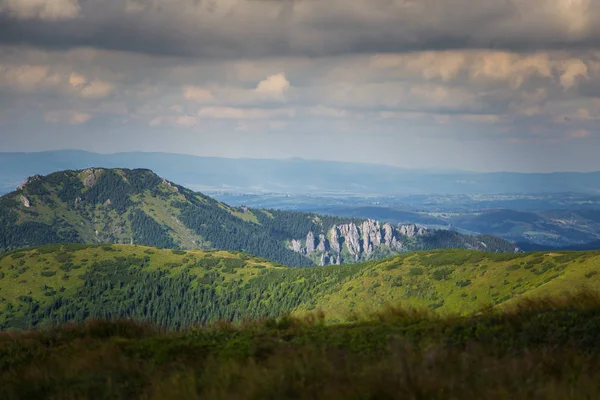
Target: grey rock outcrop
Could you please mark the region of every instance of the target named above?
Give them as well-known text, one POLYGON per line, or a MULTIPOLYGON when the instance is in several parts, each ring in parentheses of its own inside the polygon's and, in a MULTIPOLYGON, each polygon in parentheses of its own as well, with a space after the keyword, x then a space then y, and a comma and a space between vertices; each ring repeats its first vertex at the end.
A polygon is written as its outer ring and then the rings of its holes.
POLYGON ((84 169, 83 175, 84 173, 84 186, 89 187, 94 185, 99 177, 99 174, 104 170, 100 169, 89 168, 85 170, 84 169))
POLYGON ((314 232, 308 232, 305 241, 305 247, 302 239, 292 240, 290 244, 290 249, 303 255, 314 256, 315 261, 320 265, 340 264, 344 262, 344 254, 350 254, 354 261, 367 260, 377 248, 384 247, 396 252, 403 250, 403 239, 427 235, 430 230, 413 224, 407 224, 396 227, 389 223, 382 224, 377 221, 369 219, 359 224, 350 223, 332 226, 326 233, 319 233, 318 238, 314 232))
POLYGON ((315 243, 315 237, 312 231, 309 231, 306 238, 306 254, 309 255, 314 252, 316 248, 315 243))
POLYGON ((30 208, 31 205, 29 199, 26 197, 22 195, 21 196, 21 200, 25 208, 30 208))
POLYGON ((163 178, 162 183, 167 186, 172 190, 176 192, 179 192, 179 189, 175 186, 165 179, 164 180, 163 178))
POLYGON ((425 232, 425 228, 421 227, 416 226, 418 225, 413 224, 409 224, 407 225, 401 225, 399 228, 399 233, 403 235, 409 237, 422 236, 425 232))
POLYGON ((340 235, 337 227, 335 226, 330 230, 329 235, 329 237, 331 250, 337 253, 341 253, 340 235))
POLYGON ((317 251, 324 252, 329 251, 329 244, 324 234, 320 234, 319 237, 319 242, 316 249, 317 251))
POLYGON ((32 182, 42 179, 40 175, 34 175, 32 176, 27 178, 18 188, 20 190, 22 190, 26 188, 26 186, 32 182))
POLYGON ((351 223, 338 226, 340 235, 344 237, 344 242, 350 254, 352 254, 357 260, 360 256, 361 250, 360 236, 359 231, 357 227, 354 223, 351 223))

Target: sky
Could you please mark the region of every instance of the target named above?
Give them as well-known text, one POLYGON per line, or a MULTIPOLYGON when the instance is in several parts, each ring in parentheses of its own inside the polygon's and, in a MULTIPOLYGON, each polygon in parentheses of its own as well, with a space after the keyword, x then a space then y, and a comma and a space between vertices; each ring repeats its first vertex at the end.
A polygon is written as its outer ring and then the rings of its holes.
POLYGON ((106 153, 125 151, 159 151, 221 157, 282 158, 295 157, 390 164, 410 168, 446 168, 479 171, 510 171, 535 172, 600 170, 600 23, 600 0, 36 0, 0 0, 0 152, 78 149, 106 153))

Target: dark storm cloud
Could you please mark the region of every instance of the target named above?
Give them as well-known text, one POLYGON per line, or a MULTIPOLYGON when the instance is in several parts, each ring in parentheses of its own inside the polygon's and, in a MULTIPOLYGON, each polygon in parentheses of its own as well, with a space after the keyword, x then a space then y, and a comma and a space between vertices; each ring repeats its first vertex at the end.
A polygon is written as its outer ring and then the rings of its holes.
POLYGON ((218 0, 211 1, 187 0, 158 1, 154 0, 94 0, 80 1, 79 16, 59 20, 8 12, 0 0, 0 43, 33 45, 37 47, 63 49, 81 46, 161 55, 223 58, 302 55, 307 56, 323 56, 356 53, 482 48, 524 51, 535 49, 581 49, 598 48, 600 43, 600 27, 595 23, 600 17, 600 0, 515 0, 511 2, 494 0, 445 0, 399 1, 389 0, 351 1, 329 0, 296 1, 218 0))

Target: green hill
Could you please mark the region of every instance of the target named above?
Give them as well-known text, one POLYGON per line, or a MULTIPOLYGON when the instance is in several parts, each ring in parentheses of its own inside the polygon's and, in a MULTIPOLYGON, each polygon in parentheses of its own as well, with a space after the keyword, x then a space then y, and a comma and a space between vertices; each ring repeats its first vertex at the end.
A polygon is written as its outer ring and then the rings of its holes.
POLYGON ((146 321, 171 329, 179 329, 220 320, 241 321, 247 318, 275 317, 289 312, 299 315, 318 309, 325 311, 329 322, 347 322, 358 316, 390 305, 431 309, 442 315, 455 314, 467 315, 486 307, 507 304, 520 298, 550 294, 563 297, 586 287, 596 291, 600 286, 600 252, 575 252, 508 254, 455 250, 416 252, 377 261, 348 265, 305 268, 289 268, 246 254, 221 251, 190 251, 159 249, 133 245, 52 245, 2 254, 0 261, 0 329, 23 328, 82 321, 92 318, 127 318, 146 321))
POLYGON ((121 244, 139 244, 164 248, 201 249, 217 249, 248 252, 290 266, 305 266, 348 263, 378 258, 412 250, 454 247, 489 251, 514 252, 516 246, 501 239, 487 235, 477 237, 462 235, 456 232, 428 230, 411 225, 399 227, 377 222, 283 211, 250 209, 245 207, 232 207, 208 197, 162 179, 149 170, 107 169, 96 168, 77 171, 63 171, 44 176, 32 176, 17 190, 0 198, 0 251, 52 243, 121 244))

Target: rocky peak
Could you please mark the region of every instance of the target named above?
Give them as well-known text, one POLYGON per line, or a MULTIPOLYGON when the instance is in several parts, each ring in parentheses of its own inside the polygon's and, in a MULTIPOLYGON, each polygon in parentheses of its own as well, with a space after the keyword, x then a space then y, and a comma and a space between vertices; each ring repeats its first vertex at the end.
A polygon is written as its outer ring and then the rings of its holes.
POLYGON ((329 251, 329 245, 326 238, 324 234, 320 234, 319 237, 319 241, 316 250, 322 252, 329 251))
POLYGON ((399 232, 403 235, 409 237, 421 236, 425 234, 427 231, 424 227, 419 227, 415 224, 409 224, 407 225, 401 225, 399 228, 399 232))
POLYGON ((103 169, 99 169, 89 168, 83 171, 84 182, 83 180, 83 182, 84 186, 89 187, 94 185, 98 178, 100 173, 103 172, 103 169))
POLYGON ((382 228, 383 232, 383 244, 387 246, 391 245, 393 240, 395 239, 393 233, 393 229, 390 223, 385 223, 382 228))
MULTIPOLYGON (((179 189, 170 182, 163 178, 161 183, 165 185, 176 192, 179 192, 179 189)), ((246 206, 246 210, 247 212, 247 208, 246 206)))
POLYGON ((361 251, 360 234, 358 227, 353 222, 348 224, 338 226, 340 234, 344 237, 345 241, 344 241, 347 247, 349 252, 358 260, 360 256, 361 251))
POLYGON ((304 254, 304 249, 303 249, 301 241, 293 239, 290 244, 290 249, 297 253, 304 254))
POLYGON ((42 177, 41 176, 37 174, 27 178, 18 188, 20 190, 22 190, 26 188, 28 184, 29 184, 32 182, 41 180, 42 177))
POLYGON ((312 231, 309 231, 306 238, 306 254, 308 255, 314 252, 316 247, 315 246, 315 237, 312 231))
POLYGON ((341 251, 340 238, 338 228, 335 226, 330 230, 329 235, 330 245, 332 250, 337 253, 340 253, 341 251))

